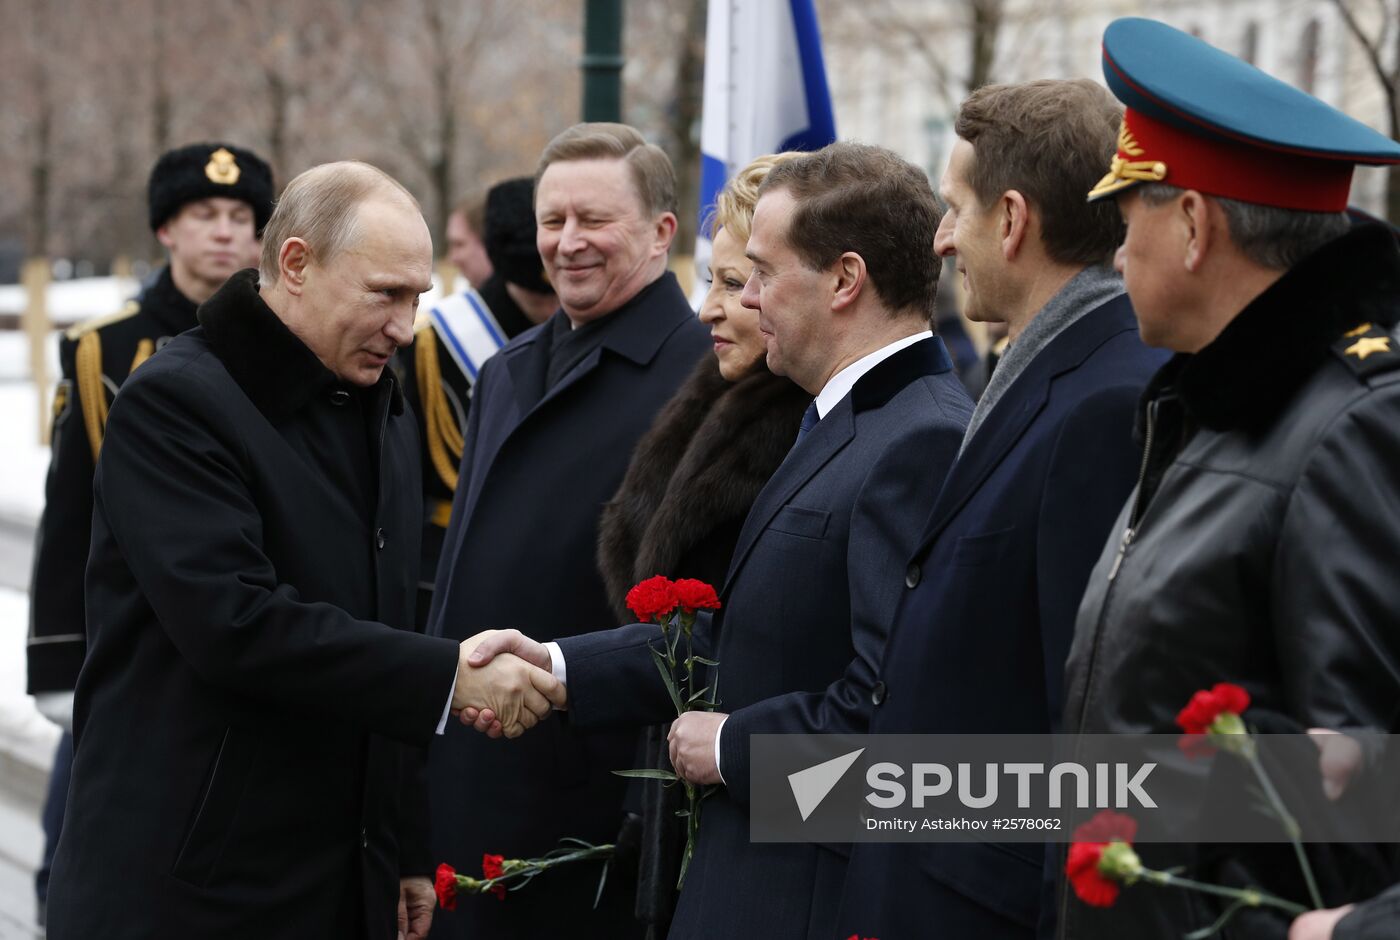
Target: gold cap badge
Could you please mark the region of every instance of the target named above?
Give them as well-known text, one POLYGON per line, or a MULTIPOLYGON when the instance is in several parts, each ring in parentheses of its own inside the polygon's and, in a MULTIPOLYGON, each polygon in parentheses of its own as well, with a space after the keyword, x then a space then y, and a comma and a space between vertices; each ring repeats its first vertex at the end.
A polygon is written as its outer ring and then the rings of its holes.
POLYGON ((226 185, 235 185, 242 173, 230 151, 224 148, 220 148, 211 154, 210 159, 205 168, 206 177, 214 183, 226 185))
POLYGON ((1144 156, 1145 152, 1130 129, 1125 116, 1121 124, 1117 147, 1117 153, 1112 159, 1110 170, 1089 193, 1088 198, 1091 202, 1142 182, 1160 182, 1167 174, 1166 163, 1154 159, 1132 160, 1127 158, 1144 156))

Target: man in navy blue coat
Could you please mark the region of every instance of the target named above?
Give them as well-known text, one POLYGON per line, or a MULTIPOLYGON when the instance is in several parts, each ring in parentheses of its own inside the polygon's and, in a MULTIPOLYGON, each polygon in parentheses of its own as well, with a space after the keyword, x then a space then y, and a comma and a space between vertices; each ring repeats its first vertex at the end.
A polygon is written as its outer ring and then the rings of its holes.
MULTIPOLYGON (((1163 357, 1141 345, 1131 307, 1110 264, 1122 228, 1118 216, 1085 203, 1079 188, 1101 176, 1101 160, 1114 150, 1121 112, 1103 89, 1089 81, 1043 81, 981 88, 962 105, 955 129, 959 136, 940 187, 948 208, 935 243, 940 254, 955 255, 966 289, 969 318, 1007 322, 1011 341, 979 403, 958 459, 904 571, 905 590, 878 675, 879 702, 870 727, 874 733, 1050 733, 1062 710, 1064 665, 1085 580, 1137 472, 1132 416, 1140 392, 1163 357)), ((1024 938, 1034 936, 1041 917, 1045 849, 1039 844, 866 843, 854 846, 834 936, 1024 938)))
MULTIPOLYGON (((697 626, 701 655, 718 660, 720 713, 689 713, 672 727, 672 760, 691 782, 725 784, 704 802, 697 847, 679 901, 671 937, 805 937, 829 934, 846 856, 823 845, 749 843, 748 736, 755 730, 862 733, 868 721, 874 674, 901 589, 903 566, 961 439, 972 408, 942 343, 929 329, 940 263, 932 248, 940 213, 925 174, 887 150, 840 142, 774 168, 763 184, 746 252, 755 264, 743 301, 758 310, 770 367, 816 396, 793 449, 760 495, 746 520, 721 595, 723 609, 697 626), (818 693, 838 682, 830 701, 812 709, 799 693, 818 693)), ((636 624, 541 646, 511 631, 486 637, 475 656, 510 648, 565 677, 570 698, 567 724, 602 729, 658 722, 676 715, 648 648, 661 637, 656 626, 636 624)))
MULTIPOLYGON (((475 388, 454 502, 440 563, 428 632, 461 640, 487 628, 517 625, 547 640, 616 623, 595 561, 598 519, 604 503, 617 491, 636 443, 711 343, 665 263, 676 225, 674 172, 665 154, 625 125, 590 123, 564 130, 542 153, 535 192, 538 248, 562 308, 544 323, 517 336, 483 366, 475 388)), ((619 830, 626 781, 610 772, 636 762, 636 730, 586 736, 556 720, 549 732, 505 745, 456 728, 429 753, 432 841, 438 860, 472 872, 485 853, 528 858, 553 849, 564 836, 611 843, 619 830)), ((640 931, 631 915, 633 894, 615 873, 595 908, 598 866, 575 866, 543 874, 530 888, 537 902, 501 904, 489 897, 467 899, 435 920, 433 937, 625 937, 640 931)))

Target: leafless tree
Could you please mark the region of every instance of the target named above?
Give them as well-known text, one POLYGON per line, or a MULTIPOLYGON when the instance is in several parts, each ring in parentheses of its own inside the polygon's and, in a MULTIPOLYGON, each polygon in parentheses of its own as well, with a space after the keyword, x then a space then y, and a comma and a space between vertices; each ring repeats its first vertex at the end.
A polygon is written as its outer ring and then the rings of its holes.
POLYGON ((1002 37, 1007 0, 962 0, 933 4, 911 4, 905 0, 866 0, 858 5, 827 0, 822 8, 825 18, 848 28, 842 30, 854 43, 883 49, 900 57, 911 53, 916 61, 924 67, 929 87, 950 114, 969 92, 992 81, 996 70, 998 44, 1002 37), (959 75, 948 64, 958 58, 949 54, 949 42, 954 39, 967 44, 967 70, 959 75))
MULTIPOLYGON (((1400 3, 1395 0, 1332 0, 1349 32, 1362 51, 1366 61, 1383 91, 1387 122, 1386 131, 1393 140, 1400 141, 1400 3)), ((1385 214, 1390 223, 1400 224, 1400 163, 1389 168, 1386 181, 1385 214)))
MULTIPOLYGON (((579 119, 582 10, 577 0, 354 0, 239 0, 218 4, 191 4, 168 0, 0 0, 0 89, 0 193, 0 244, 22 238, 29 253, 105 262, 120 254, 158 258, 161 250, 146 227, 145 188, 150 167, 165 148, 219 138, 252 148, 273 164, 279 186, 310 165, 336 159, 365 159, 387 170, 417 194, 439 239, 447 207, 467 188, 530 172, 548 139, 579 119)), ((625 118, 672 152, 686 186, 694 186, 686 156, 699 108, 698 72, 703 40, 703 0, 660 0, 627 5, 625 118)))

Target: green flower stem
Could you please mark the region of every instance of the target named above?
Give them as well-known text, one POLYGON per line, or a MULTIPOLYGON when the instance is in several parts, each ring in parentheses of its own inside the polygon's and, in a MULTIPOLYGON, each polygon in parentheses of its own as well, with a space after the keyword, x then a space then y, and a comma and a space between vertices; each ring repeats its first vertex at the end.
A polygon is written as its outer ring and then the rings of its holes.
POLYGON ((1256 750, 1252 749, 1245 755, 1275 814, 1279 819, 1288 836, 1300 866, 1314 909, 1322 909, 1324 905, 1312 870, 1301 841, 1301 829, 1296 820, 1288 810, 1259 759, 1256 750))
MULTIPOLYGON (((676 704, 678 717, 696 708, 691 705, 694 681, 695 659, 693 644, 693 628, 696 621, 696 611, 683 609, 658 621, 663 632, 666 667, 678 692, 676 704), (676 652, 682 638, 684 642, 684 659, 678 662, 676 652)), ((691 861, 698 832, 700 805, 704 795, 701 789, 683 780, 686 797, 686 840, 677 885, 678 891, 683 884, 691 861)), ((712 710, 712 703, 702 702, 700 708, 712 710)))
POLYGON ((1201 882, 1179 876, 1169 872, 1143 868, 1139 874, 1140 879, 1149 883, 1165 886, 1177 887, 1238 901, 1249 907, 1272 907, 1286 912, 1293 916, 1298 916, 1309 911, 1306 907, 1256 890, 1231 888, 1201 882))
POLYGON ((694 851, 694 847, 698 830, 699 796, 697 789, 693 784, 683 781, 687 800, 687 810, 686 821, 687 837, 676 887, 678 891, 682 888, 694 851))
POLYGON ((530 859, 508 859, 503 861, 503 869, 508 869, 500 876, 490 879, 478 879, 458 873, 456 879, 458 887, 471 893, 484 894, 497 884, 508 887, 511 880, 535 875, 555 867, 569 863, 611 857, 616 849, 612 843, 579 849, 559 856, 530 859))
POLYGON ((682 700, 687 710, 689 710, 690 697, 693 692, 693 671, 694 667, 693 650, 693 627, 696 614, 692 611, 683 611, 680 617, 680 627, 684 636, 686 654, 684 663, 686 672, 683 689, 682 700))

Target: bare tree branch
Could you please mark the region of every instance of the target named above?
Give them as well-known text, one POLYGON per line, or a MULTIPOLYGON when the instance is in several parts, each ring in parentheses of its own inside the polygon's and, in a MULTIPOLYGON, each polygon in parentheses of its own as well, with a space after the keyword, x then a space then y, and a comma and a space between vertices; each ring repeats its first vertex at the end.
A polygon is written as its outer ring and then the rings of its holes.
MULTIPOLYGON (((1396 95, 1396 78, 1388 72, 1381 58, 1379 47, 1363 29, 1344 0, 1332 0, 1350 33, 1362 49, 1372 67, 1375 76, 1385 91, 1390 106, 1391 132, 1392 137, 1396 135, 1394 102, 1396 95)), ((1386 16, 1382 16, 1383 23, 1386 16)))

